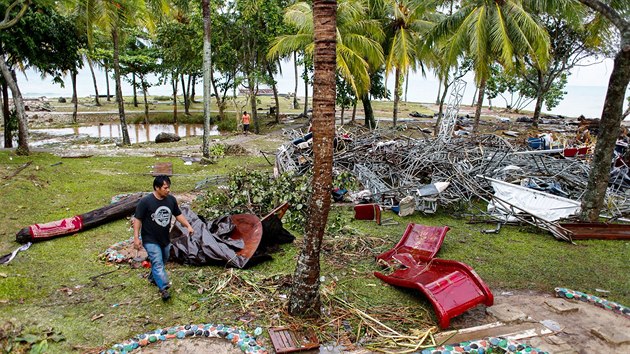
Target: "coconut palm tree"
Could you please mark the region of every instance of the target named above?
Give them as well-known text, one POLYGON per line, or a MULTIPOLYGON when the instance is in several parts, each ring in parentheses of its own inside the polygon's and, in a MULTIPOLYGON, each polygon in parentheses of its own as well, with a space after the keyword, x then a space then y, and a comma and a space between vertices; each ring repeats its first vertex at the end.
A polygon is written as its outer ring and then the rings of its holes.
POLYGON ((393 71, 395 76, 393 118, 393 127, 397 126, 398 110, 402 88, 402 80, 410 70, 415 71, 422 66, 421 59, 421 37, 435 24, 429 20, 433 13, 433 9, 427 7, 427 2, 420 0, 380 0, 380 5, 376 0, 374 6, 380 8, 380 12, 384 15, 382 20, 385 28, 386 38, 383 48, 386 54, 385 71, 387 75, 393 71))
MULTIPOLYGON (((358 96, 368 92, 370 83, 369 65, 380 66, 384 60, 382 48, 378 42, 384 38, 382 29, 377 21, 366 19, 367 7, 364 0, 343 0, 338 3, 337 13, 336 42, 336 54, 337 70, 350 85, 358 96)), ((313 10, 307 2, 299 2, 289 7, 285 13, 284 19, 287 24, 297 29, 296 33, 292 34, 279 36, 273 41, 268 54, 270 60, 303 50, 307 56, 312 56, 315 47, 314 40, 313 10)))
MULTIPOLYGON (((549 58, 549 39, 544 27, 539 24, 520 0, 462 0, 459 9, 450 16, 439 22, 427 35, 427 44, 443 46, 445 55, 443 59, 446 64, 452 65, 464 54, 473 60, 476 82, 479 88, 475 118, 475 131, 477 131, 487 80, 490 74, 490 66, 497 61, 508 70, 514 70, 519 64, 519 58, 527 54, 535 61, 544 66, 549 58)), ((547 3, 544 1, 527 1, 533 5, 547 3)))
POLYGON ((312 185, 313 191, 309 204, 309 217, 307 221, 304 245, 299 257, 293 279, 293 284, 289 301, 289 314, 294 315, 318 315, 321 307, 321 300, 319 294, 320 276, 320 251, 331 202, 330 193, 332 182, 333 141, 334 137, 336 74, 336 60, 339 56, 336 46, 339 40, 338 30, 336 26, 337 2, 333 0, 316 0, 313 2, 314 44, 314 58, 313 129, 313 143, 314 161, 312 185))

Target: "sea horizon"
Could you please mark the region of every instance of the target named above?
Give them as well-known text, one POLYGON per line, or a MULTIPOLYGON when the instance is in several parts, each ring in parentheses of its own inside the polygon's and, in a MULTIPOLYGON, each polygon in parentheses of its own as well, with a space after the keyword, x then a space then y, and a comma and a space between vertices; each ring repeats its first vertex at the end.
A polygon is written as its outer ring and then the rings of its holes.
MULTIPOLYGON (((588 118, 600 118, 608 86, 600 85, 567 85, 564 90, 566 94, 558 106, 548 111, 543 104, 543 114, 577 117, 583 115, 588 118)), ((28 69, 24 75, 18 75, 18 81, 23 97, 28 98, 36 98, 44 96, 50 99, 61 97, 69 98, 72 94, 72 88, 68 77, 64 78, 66 82, 65 88, 53 83, 50 78, 43 78, 37 73, 28 69)), ((432 104, 436 101, 440 82, 430 74, 425 77, 415 73, 410 75, 407 87, 406 97, 408 102, 432 104)), ((94 86, 91 74, 88 68, 84 67, 79 72, 77 79, 77 89, 79 97, 85 97, 94 96, 94 86)), ((295 86, 293 70, 288 70, 292 67, 284 67, 281 75, 276 76, 277 86, 280 94, 285 95, 293 93, 295 86)), ((465 77, 467 83, 461 104, 466 105, 472 104, 475 90, 471 74, 465 77)), ((149 87, 148 92, 150 96, 171 96, 172 89, 170 85, 157 85, 149 87)), ((99 95, 106 95, 105 73, 99 70, 95 70, 98 84, 99 95)), ((122 89, 125 96, 132 96, 132 88, 130 84, 123 80, 122 89)), ((492 106, 505 108, 505 104, 501 96, 492 100, 492 106)), ((304 86, 303 81, 299 79, 297 93, 298 97, 304 97, 304 86)), ((393 95, 393 78, 389 77, 386 82, 392 97, 393 95)), ((535 102, 533 101, 522 110, 533 111, 535 102)), ((195 92, 202 93, 202 83, 197 83, 195 92)), ((110 79, 110 94, 114 94, 114 81, 110 79)), ((488 107, 490 103, 486 97, 483 104, 488 107)), ((309 87, 309 97, 312 97, 312 87, 309 87)), ((150 81, 156 82, 158 78, 152 77, 150 81)), ((401 99, 405 98, 404 86, 401 99)), ((628 104, 624 101, 624 109, 628 104)))

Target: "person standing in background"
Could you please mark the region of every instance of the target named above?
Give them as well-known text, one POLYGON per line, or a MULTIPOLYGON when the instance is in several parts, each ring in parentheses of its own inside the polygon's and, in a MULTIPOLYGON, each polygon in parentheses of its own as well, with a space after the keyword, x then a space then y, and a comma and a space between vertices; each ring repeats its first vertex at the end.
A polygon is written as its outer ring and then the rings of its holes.
POLYGON ((243 125, 243 130, 246 136, 248 134, 250 122, 250 116, 247 112, 245 110, 242 116, 241 121, 243 125))

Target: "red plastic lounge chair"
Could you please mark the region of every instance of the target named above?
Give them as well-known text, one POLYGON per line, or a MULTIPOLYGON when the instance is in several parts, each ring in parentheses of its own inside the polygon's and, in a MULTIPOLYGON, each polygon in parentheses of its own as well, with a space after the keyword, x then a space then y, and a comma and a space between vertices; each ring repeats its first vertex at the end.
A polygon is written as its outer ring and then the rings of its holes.
POLYGON ((378 256, 377 260, 397 269, 388 276, 379 272, 374 273, 376 277, 390 284, 419 290, 427 296, 435 310, 438 318, 439 326, 444 329, 449 327, 451 319, 482 303, 488 306, 493 305, 493 296, 489 289, 473 269, 466 264, 456 261, 433 258, 439 250, 449 227, 431 227, 410 223, 407 228, 402 238, 394 248, 378 256))

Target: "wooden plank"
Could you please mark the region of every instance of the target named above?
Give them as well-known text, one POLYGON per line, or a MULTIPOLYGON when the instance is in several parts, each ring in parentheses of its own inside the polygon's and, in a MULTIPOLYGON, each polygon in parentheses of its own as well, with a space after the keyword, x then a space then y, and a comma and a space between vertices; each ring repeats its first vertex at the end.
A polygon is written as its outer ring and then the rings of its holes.
POLYGON ((560 223, 561 226, 571 231, 573 240, 603 239, 604 240, 630 240, 630 225, 626 224, 616 224, 594 223, 560 223))
POLYGON ((273 327, 269 329, 270 337, 276 353, 290 353, 315 349, 319 347, 319 343, 315 334, 311 332, 306 335, 301 332, 296 332, 286 327, 273 327))

